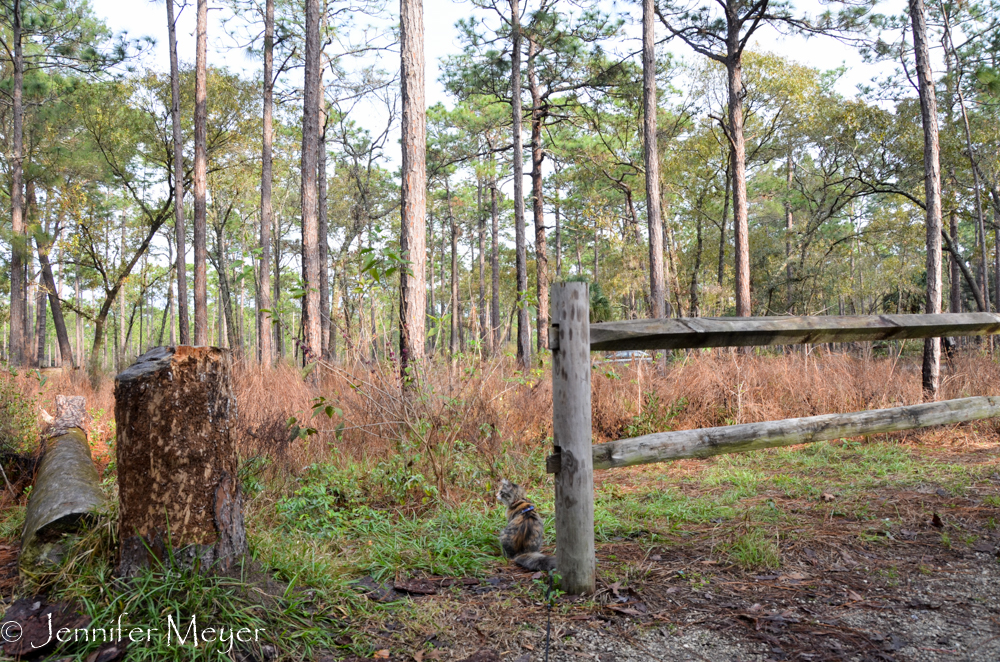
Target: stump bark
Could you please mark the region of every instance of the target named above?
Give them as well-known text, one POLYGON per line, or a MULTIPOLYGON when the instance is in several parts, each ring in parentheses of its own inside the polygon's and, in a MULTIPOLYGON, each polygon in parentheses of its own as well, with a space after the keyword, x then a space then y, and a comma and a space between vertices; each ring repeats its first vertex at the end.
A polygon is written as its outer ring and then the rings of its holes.
POLYGON ((115 386, 117 438, 116 450, 120 506, 119 534, 120 544, 119 573, 130 577, 149 565, 163 565, 226 572, 247 552, 241 496, 237 478, 237 456, 230 432, 230 418, 235 416, 235 403, 230 385, 231 361, 229 352, 218 347, 158 347, 139 357, 136 363, 117 376, 115 386))
POLYGON ((86 414, 84 397, 58 395, 56 399, 56 417, 43 436, 43 453, 26 509, 19 566, 23 570, 48 563, 57 565, 62 561, 64 536, 83 528, 106 503, 84 428, 86 414))

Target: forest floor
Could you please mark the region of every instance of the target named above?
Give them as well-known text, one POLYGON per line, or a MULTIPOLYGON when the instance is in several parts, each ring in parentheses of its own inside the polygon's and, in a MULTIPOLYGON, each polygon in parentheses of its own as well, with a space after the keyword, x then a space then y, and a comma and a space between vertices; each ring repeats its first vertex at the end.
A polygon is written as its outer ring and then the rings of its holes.
MULTIPOLYGON (((492 493, 500 476, 522 483, 545 517, 549 552, 554 542, 551 477, 539 471, 550 443, 551 400, 544 377, 486 371, 432 403, 406 444, 370 430, 392 418, 392 394, 366 371, 310 392, 296 374, 237 375, 243 487, 251 558, 230 578, 157 571, 126 581, 114 577, 116 514, 114 508, 78 540, 63 567, 25 579, 17 575, 17 541, 24 515, 24 497, 0 507, 0 596, 7 619, 19 609, 68 604, 98 627, 126 614, 125 623, 162 626, 167 615, 223 626, 265 628, 267 634, 252 644, 179 645, 161 638, 123 647, 92 641, 47 650, 35 659, 109 662, 113 660, 356 661, 360 659, 537 662, 547 659, 612 661, 875 661, 1000 660, 1000 425, 990 422, 598 472, 594 491, 599 590, 585 599, 550 592, 546 576, 522 571, 500 557, 497 536, 505 515, 492 493), (308 417, 318 394, 337 405, 335 416, 308 417), (319 431, 288 438, 290 413, 295 432, 309 420, 319 431)), ((710 357, 680 363, 666 377, 596 367, 594 398, 595 441, 662 430, 906 404, 919 397, 919 381, 899 359, 870 361, 833 356, 824 363, 805 357, 762 358, 751 364, 710 357)), ((36 408, 55 392, 88 396, 91 441, 111 502, 115 503, 113 403, 108 382, 97 388, 55 379, 46 386, 28 382, 23 392, 42 391, 36 408)), ((1000 386, 1000 364, 972 356, 948 377, 946 397, 994 393, 1000 386)))
POLYGON ((456 583, 429 596, 389 590, 391 581, 369 594, 373 600, 402 600, 397 614, 358 634, 394 659, 464 660, 480 649, 494 649, 502 660, 542 661, 549 617, 551 660, 637 661, 642 660, 734 662, 744 660, 961 660, 995 662, 1000 655, 1000 449, 957 430, 938 434, 938 446, 902 442, 844 443, 677 464, 668 470, 649 468, 603 474, 597 507, 605 512, 641 512, 648 517, 648 531, 631 531, 637 540, 612 538, 598 545, 598 593, 587 599, 558 596, 551 611, 547 607, 545 578, 499 563, 487 580, 468 586, 456 583))

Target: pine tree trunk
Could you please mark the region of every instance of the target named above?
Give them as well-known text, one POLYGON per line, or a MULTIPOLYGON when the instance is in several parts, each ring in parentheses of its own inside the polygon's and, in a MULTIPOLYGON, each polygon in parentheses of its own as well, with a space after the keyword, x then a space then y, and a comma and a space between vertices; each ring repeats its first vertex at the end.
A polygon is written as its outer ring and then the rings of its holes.
POLYGON ((665 311, 662 220, 661 211, 659 165, 657 141, 657 109, 655 43, 655 0, 643 0, 643 51, 642 55, 643 71, 643 124, 645 179, 647 206, 649 265, 650 314, 652 318, 663 318, 665 311))
MULTIPOLYGON (((732 189, 734 216, 735 281, 736 316, 751 316, 751 306, 748 231, 748 216, 746 184, 745 140, 743 122, 743 98, 745 94, 742 81, 742 64, 739 57, 730 55, 727 62, 728 97, 729 107, 729 125, 733 179, 732 189)), ((739 33, 732 30, 729 38, 730 52, 735 52, 739 33)))
POLYGON ((527 272, 523 178, 524 174, 521 95, 521 34, 519 0, 510 0, 512 35, 512 69, 511 73, 513 136, 513 158, 515 245, 516 287, 515 306, 517 310, 517 360, 526 372, 531 366, 530 340, 530 326, 528 306, 525 299, 527 292, 527 272))
POLYGON ((460 316, 459 305, 459 286, 457 242, 458 236, 458 230, 452 207, 451 192, 446 178, 445 182, 450 235, 450 300, 449 304, 450 312, 450 322, 449 353, 450 357, 453 361, 458 350, 460 316))
POLYGON ((483 200, 483 191, 484 183, 481 176, 478 181, 478 264, 479 286, 478 298, 480 337, 483 351, 481 356, 492 354, 491 341, 491 334, 489 330, 487 320, 488 316, 485 295, 486 291, 485 278, 485 247, 486 215, 483 200))
MULTIPOLYGON (((926 314, 941 313, 941 291, 942 229, 940 165, 936 99, 926 36, 925 10, 923 0, 910 0, 909 4, 912 27, 924 139, 924 152, 926 215, 926 241, 927 249, 926 268, 927 294, 925 306, 926 314)), ((922 383, 925 400, 934 400, 938 397, 940 373, 940 338, 925 339, 922 374, 922 383)))
POLYGON ((258 303, 257 328, 260 365, 271 366, 274 362, 274 349, 272 340, 277 331, 272 328, 270 282, 271 231, 274 223, 272 201, 273 159, 272 155, 273 131, 273 76, 274 14, 274 0, 265 0, 265 11, 262 134, 262 156, 260 226, 260 241, 261 253, 258 266, 259 281, 257 289, 258 303))
POLYGON ((321 340, 321 357, 325 360, 330 358, 330 338, 331 330, 330 305, 329 260, 327 190, 327 144, 326 140, 327 122, 327 114, 324 107, 325 101, 321 85, 321 92, 319 100, 321 105, 321 129, 319 137, 318 164, 318 250, 319 272, 319 305, 321 340))
POLYGON ((497 183, 494 175, 490 185, 491 199, 491 255, 490 259, 491 277, 491 327, 493 336, 492 347, 494 356, 498 356, 502 349, 502 323, 500 309, 500 279, 499 256, 499 207, 497 183))
POLYGON ((195 155, 193 177, 194 211, 193 231, 194 269, 194 346, 204 346, 209 345, 208 326, 207 269, 207 201, 206 197, 207 181, 207 0, 197 0, 196 58, 195 89, 194 135, 195 155))
POLYGON ((424 356, 426 289, 426 121, 423 0, 400 0, 401 93, 402 97, 401 141, 402 161, 400 250, 408 268, 400 270, 399 346, 401 379, 408 385, 416 382, 415 368, 424 356))
POLYGON ((727 153, 725 173, 723 209, 720 228, 717 283, 721 287, 723 284, 725 272, 726 236, 726 229, 728 220, 732 177, 731 176, 731 150, 727 149, 727 153))
MULTIPOLYGON (((179 335, 181 344, 190 344, 186 268, 186 237, 183 205, 184 193, 183 143, 180 116, 180 93, 179 70, 176 39, 176 24, 173 0, 166 0, 168 23, 168 43, 170 63, 171 89, 171 111, 174 189, 175 240, 177 248, 176 267, 177 278, 179 335)), ((171 324, 171 344, 173 344, 173 318, 171 324)))
MULTIPOLYGON (((274 233, 274 265, 273 296, 272 305, 275 310, 280 309, 281 295, 281 265, 280 267, 281 256, 280 227, 276 221, 273 225, 274 233)), ((281 323, 281 317, 279 313, 275 318, 279 323, 273 325, 276 352, 278 357, 285 358, 284 333, 284 328, 281 323)))
POLYGON ((45 288, 48 292, 60 354, 60 367, 74 367, 73 353, 63 315, 62 310, 48 256, 50 245, 38 241, 36 236, 36 243, 41 271, 41 275, 44 280, 45 288))
POLYGON ((320 357, 322 346, 320 316, 319 265, 318 190, 317 174, 319 143, 320 77, 321 70, 320 17, 320 0, 306 0, 305 33, 305 47, 301 163, 302 249, 304 284, 306 293, 303 299, 303 327, 306 352, 303 356, 303 362, 310 362, 320 357))
MULTIPOLYGON (((82 317, 79 312, 75 312, 74 316, 75 320, 76 354, 78 362, 78 366, 82 367, 85 362, 84 352, 83 348, 84 342, 83 322, 82 317)), ((74 300, 77 310, 82 309, 82 296, 79 270, 78 266, 74 281, 75 293, 75 298, 74 300)))
POLYGON ((25 365, 27 357, 27 337, 28 322, 27 299, 27 262, 28 248, 24 215, 23 186, 23 161, 24 157, 23 134, 23 86, 24 64, 22 48, 22 20, 21 0, 13 0, 12 40, 14 45, 12 102, 12 152, 10 164, 11 188, 10 195, 12 226, 10 326, 9 349, 9 363, 15 367, 25 365))
MULTIPOLYGON (((957 257, 953 254, 949 252, 950 280, 950 312, 955 313, 961 313, 963 308, 962 304, 961 289, 961 272, 957 257)), ((953 245, 957 245, 958 239, 958 222, 957 211, 953 209, 950 212, 949 232, 953 245)))
POLYGON ((539 354, 548 348, 549 310, 549 292, 548 261, 544 215, 543 165, 544 155, 542 143, 542 126, 544 115, 535 66, 534 57, 537 51, 535 43, 529 39, 528 78, 532 100, 531 119, 531 149, 532 167, 531 171, 533 219, 535 231, 536 287, 537 308, 536 319, 536 347, 539 354))
MULTIPOLYGON (((792 235, 794 227, 794 217, 791 207, 790 200, 786 200, 784 204, 786 220, 786 235, 785 239, 786 265, 786 313, 792 314, 792 292, 793 270, 791 261, 792 239, 792 235)), ((790 152, 786 159, 786 196, 790 195, 793 181, 793 165, 790 152)))

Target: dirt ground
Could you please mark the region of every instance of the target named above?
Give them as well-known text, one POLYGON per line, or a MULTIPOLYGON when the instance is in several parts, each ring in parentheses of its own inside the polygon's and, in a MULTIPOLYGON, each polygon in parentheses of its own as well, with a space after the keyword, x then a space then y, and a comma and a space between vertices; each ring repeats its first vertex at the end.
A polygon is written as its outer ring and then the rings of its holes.
MULTIPOLYGON (((984 504, 984 495, 1000 493, 1000 474, 994 474, 988 484, 968 488, 965 495, 950 494, 932 484, 909 491, 883 491, 871 495, 872 516, 864 520, 834 516, 781 543, 781 570, 766 573, 745 570, 720 560, 717 531, 684 532, 666 544, 653 546, 623 540, 598 547, 599 586, 597 594, 588 599, 559 596, 551 610, 550 661, 593 660, 604 662, 643 660, 731 662, 777 660, 887 662, 957 660, 973 662, 998 662, 1000 652, 1000 508, 984 504), (874 526, 891 517, 894 526, 874 526)), ((498 565, 495 576, 478 583, 426 578, 417 584, 396 580, 397 592, 369 581, 363 584, 372 599, 412 605, 376 629, 357 633, 376 647, 376 657, 399 660, 505 660, 525 662, 545 660, 545 578, 498 565), (472 654, 483 649, 497 652, 498 658, 472 654), (437 590, 431 596, 407 590, 437 590)))

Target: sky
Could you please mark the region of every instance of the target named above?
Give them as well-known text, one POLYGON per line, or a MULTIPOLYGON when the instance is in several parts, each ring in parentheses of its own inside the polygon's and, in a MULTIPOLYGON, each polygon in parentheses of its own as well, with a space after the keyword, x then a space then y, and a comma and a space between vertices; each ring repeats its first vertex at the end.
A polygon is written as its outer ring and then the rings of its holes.
MULTIPOLYGON (((803 64, 822 69, 832 69, 844 64, 846 71, 838 84, 838 91, 847 96, 854 96, 857 85, 869 83, 874 75, 891 71, 892 65, 885 64, 873 65, 864 63, 860 55, 852 48, 827 37, 804 38, 783 36, 771 28, 763 27, 752 42, 754 49, 771 51, 803 64)), ((146 59, 145 65, 164 72, 169 71, 166 28, 166 10, 164 0, 91 0, 95 13, 103 18, 113 31, 127 31, 130 37, 150 36, 156 40, 156 44, 146 59)), ((459 19, 470 15, 473 9, 471 3, 454 0, 424 0, 425 16, 425 45, 427 92, 428 106, 440 101, 450 106, 450 100, 439 80, 441 58, 461 51, 455 24, 459 19)), ((235 41, 225 35, 220 22, 225 10, 212 8, 209 13, 209 63, 215 65, 224 64, 232 69, 245 71, 248 75, 262 65, 235 47, 235 41)), ((191 4, 181 12, 178 24, 178 50, 181 61, 193 62, 195 51, 195 15, 194 0, 190 0, 191 4)), ((624 31, 624 39, 635 39, 634 44, 621 44, 622 50, 639 50, 637 26, 627 26, 624 31)), ((670 43, 665 47, 680 57, 696 58, 684 44, 670 43)), ((387 69, 398 68, 398 55, 386 52, 382 64, 387 69)), ((816 0, 795 3, 815 14, 824 8, 816 0)), ((388 8, 394 14, 397 10, 393 1, 389 0, 388 8)), ((609 9, 627 6, 614 3, 609 9)), ((219 2, 210 2, 210 8, 219 6, 219 2)), ((664 36, 661 27, 657 37, 664 36)), ((369 119, 378 113, 367 113, 369 119)))

